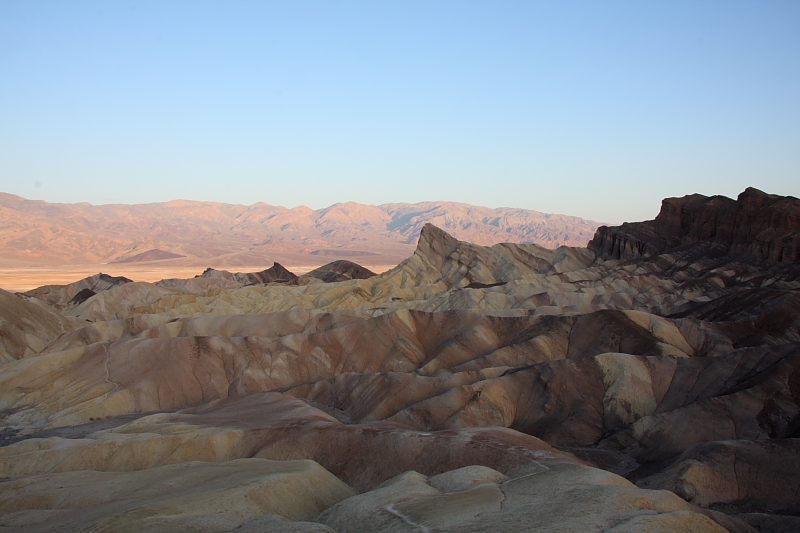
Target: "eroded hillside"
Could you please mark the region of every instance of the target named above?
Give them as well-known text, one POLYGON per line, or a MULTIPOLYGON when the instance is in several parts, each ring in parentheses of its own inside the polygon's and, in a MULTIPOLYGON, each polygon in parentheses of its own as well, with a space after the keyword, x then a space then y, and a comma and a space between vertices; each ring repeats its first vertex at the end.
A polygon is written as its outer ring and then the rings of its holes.
POLYGON ((798 236, 797 199, 773 197, 749 188, 739 199, 668 198, 657 220, 598 231, 589 248, 546 248, 532 244, 477 245, 458 240, 433 224, 422 227, 414 254, 380 276, 344 261, 298 277, 277 264, 264 272, 242 274, 210 270, 198 278, 148 283, 98 276, 63 287, 48 287, 18 295, 0 293, 1 332, 0 398, 4 445, 0 452, 0 524, 10 531, 302 531, 306 532, 413 531, 789 531, 800 521, 800 273, 795 251, 798 236))

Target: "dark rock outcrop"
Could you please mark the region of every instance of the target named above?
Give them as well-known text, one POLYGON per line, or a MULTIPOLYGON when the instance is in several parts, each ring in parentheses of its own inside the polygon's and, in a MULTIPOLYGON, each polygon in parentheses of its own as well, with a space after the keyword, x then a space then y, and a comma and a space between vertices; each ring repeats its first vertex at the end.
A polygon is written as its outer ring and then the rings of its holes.
POLYGON ((800 530, 800 517, 798 516, 768 514, 766 513, 745 513, 735 515, 735 518, 753 527, 756 531, 764 533, 795 533, 800 530))
POLYGON ((800 260, 800 200, 790 196, 771 195, 754 188, 748 188, 735 200, 722 196, 707 197, 697 194, 664 200, 659 214, 654 220, 634 223, 626 223, 617 227, 601 226, 587 247, 596 253, 599 259, 630 259, 665 252, 676 247, 701 243, 718 254, 748 255, 780 262, 795 262, 800 260))
POLYGON ((81 303, 95 294, 130 282, 131 284, 132 280, 122 276, 112 276, 101 273, 97 274, 67 285, 47 285, 20 294, 26 297, 34 297, 58 308, 75 303, 81 303), (79 302, 72 302, 81 293, 83 299, 79 302), (93 294, 90 295, 83 290, 89 289, 93 294))
POLYGON ((800 512, 800 439, 747 440, 733 440, 713 442, 698 446, 682 454, 671 466, 661 473, 640 480, 637 485, 643 488, 671 490, 688 501, 704 507, 717 506, 727 509, 739 508, 749 512, 779 511, 795 514, 800 512))
POLYGON ((339 260, 322 266, 307 273, 306 277, 318 279, 326 283, 346 281, 353 279, 369 279, 377 274, 364 267, 353 262, 345 260, 339 260))
POLYGON ((78 305, 84 302, 96 294, 96 292, 88 288, 85 288, 80 291, 70 300, 69 299, 68 305, 78 305))
POLYGON ((278 263, 276 261, 271 268, 259 272, 249 273, 233 273, 223 270, 218 270, 211 268, 206 269, 199 277, 211 278, 220 277, 232 280, 241 283, 245 286, 258 285, 262 285, 271 283, 290 284, 296 284, 298 279, 296 275, 278 263))

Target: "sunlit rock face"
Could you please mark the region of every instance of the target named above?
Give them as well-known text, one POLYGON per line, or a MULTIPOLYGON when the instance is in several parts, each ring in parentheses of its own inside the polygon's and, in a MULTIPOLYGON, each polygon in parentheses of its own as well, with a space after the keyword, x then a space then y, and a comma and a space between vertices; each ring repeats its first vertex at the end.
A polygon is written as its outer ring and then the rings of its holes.
POLYGON ((599 230, 591 247, 547 249, 533 244, 477 245, 461 241, 433 225, 423 226, 413 255, 379 276, 350 261, 337 261, 299 277, 279 265, 250 274, 211 270, 197 278, 146 283, 95 276, 67 286, 47 287, 18 296, 0 291, 0 407, 3 425, 0 441, 0 525, 12 531, 732 531, 790 527, 800 508, 800 472, 796 470, 800 425, 800 267, 791 255, 796 201, 747 190, 736 200, 697 197, 667 200, 657 220, 599 230))

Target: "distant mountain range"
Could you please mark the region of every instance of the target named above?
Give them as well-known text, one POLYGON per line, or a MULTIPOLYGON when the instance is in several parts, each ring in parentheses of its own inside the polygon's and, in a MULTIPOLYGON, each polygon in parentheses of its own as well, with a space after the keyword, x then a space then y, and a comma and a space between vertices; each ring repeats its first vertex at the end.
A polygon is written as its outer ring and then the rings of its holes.
POLYGON ((485 245, 502 242, 535 243, 550 248, 561 246, 586 246, 600 224, 577 217, 510 208, 489 208, 451 202, 398 203, 375 206, 351 202, 337 204, 316 211, 304 206, 290 209, 259 202, 251 206, 178 200, 164 203, 125 205, 60 204, 29 200, 15 195, 0 193, 0 266, 76 264, 102 262, 168 261, 183 265, 253 265, 274 261, 290 264, 322 264, 337 259, 350 259, 366 264, 393 265, 412 254, 420 231, 427 222, 443 228, 459 239, 485 245))

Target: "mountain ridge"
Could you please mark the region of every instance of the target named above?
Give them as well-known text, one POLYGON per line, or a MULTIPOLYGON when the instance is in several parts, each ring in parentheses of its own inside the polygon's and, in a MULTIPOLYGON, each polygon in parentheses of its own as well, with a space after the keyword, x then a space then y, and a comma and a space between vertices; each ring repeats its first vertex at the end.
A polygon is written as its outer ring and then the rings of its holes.
POLYGON ((586 246, 600 223, 571 216, 545 213, 517 208, 491 208, 453 202, 392 203, 376 206, 352 202, 338 203, 317 211, 305 206, 289 208, 259 202, 249 205, 175 200, 163 203, 94 205, 86 203, 49 203, 0 192, 0 249, 4 260, 34 264, 67 264, 125 261, 151 250, 186 256, 185 262, 200 259, 217 258, 230 264, 256 264, 277 261, 289 264, 328 262, 315 259, 314 255, 343 259, 357 255, 374 255, 380 264, 395 264, 413 252, 417 236, 427 222, 444 228, 459 238, 487 246, 501 242, 536 243, 552 249, 561 246, 586 246))

